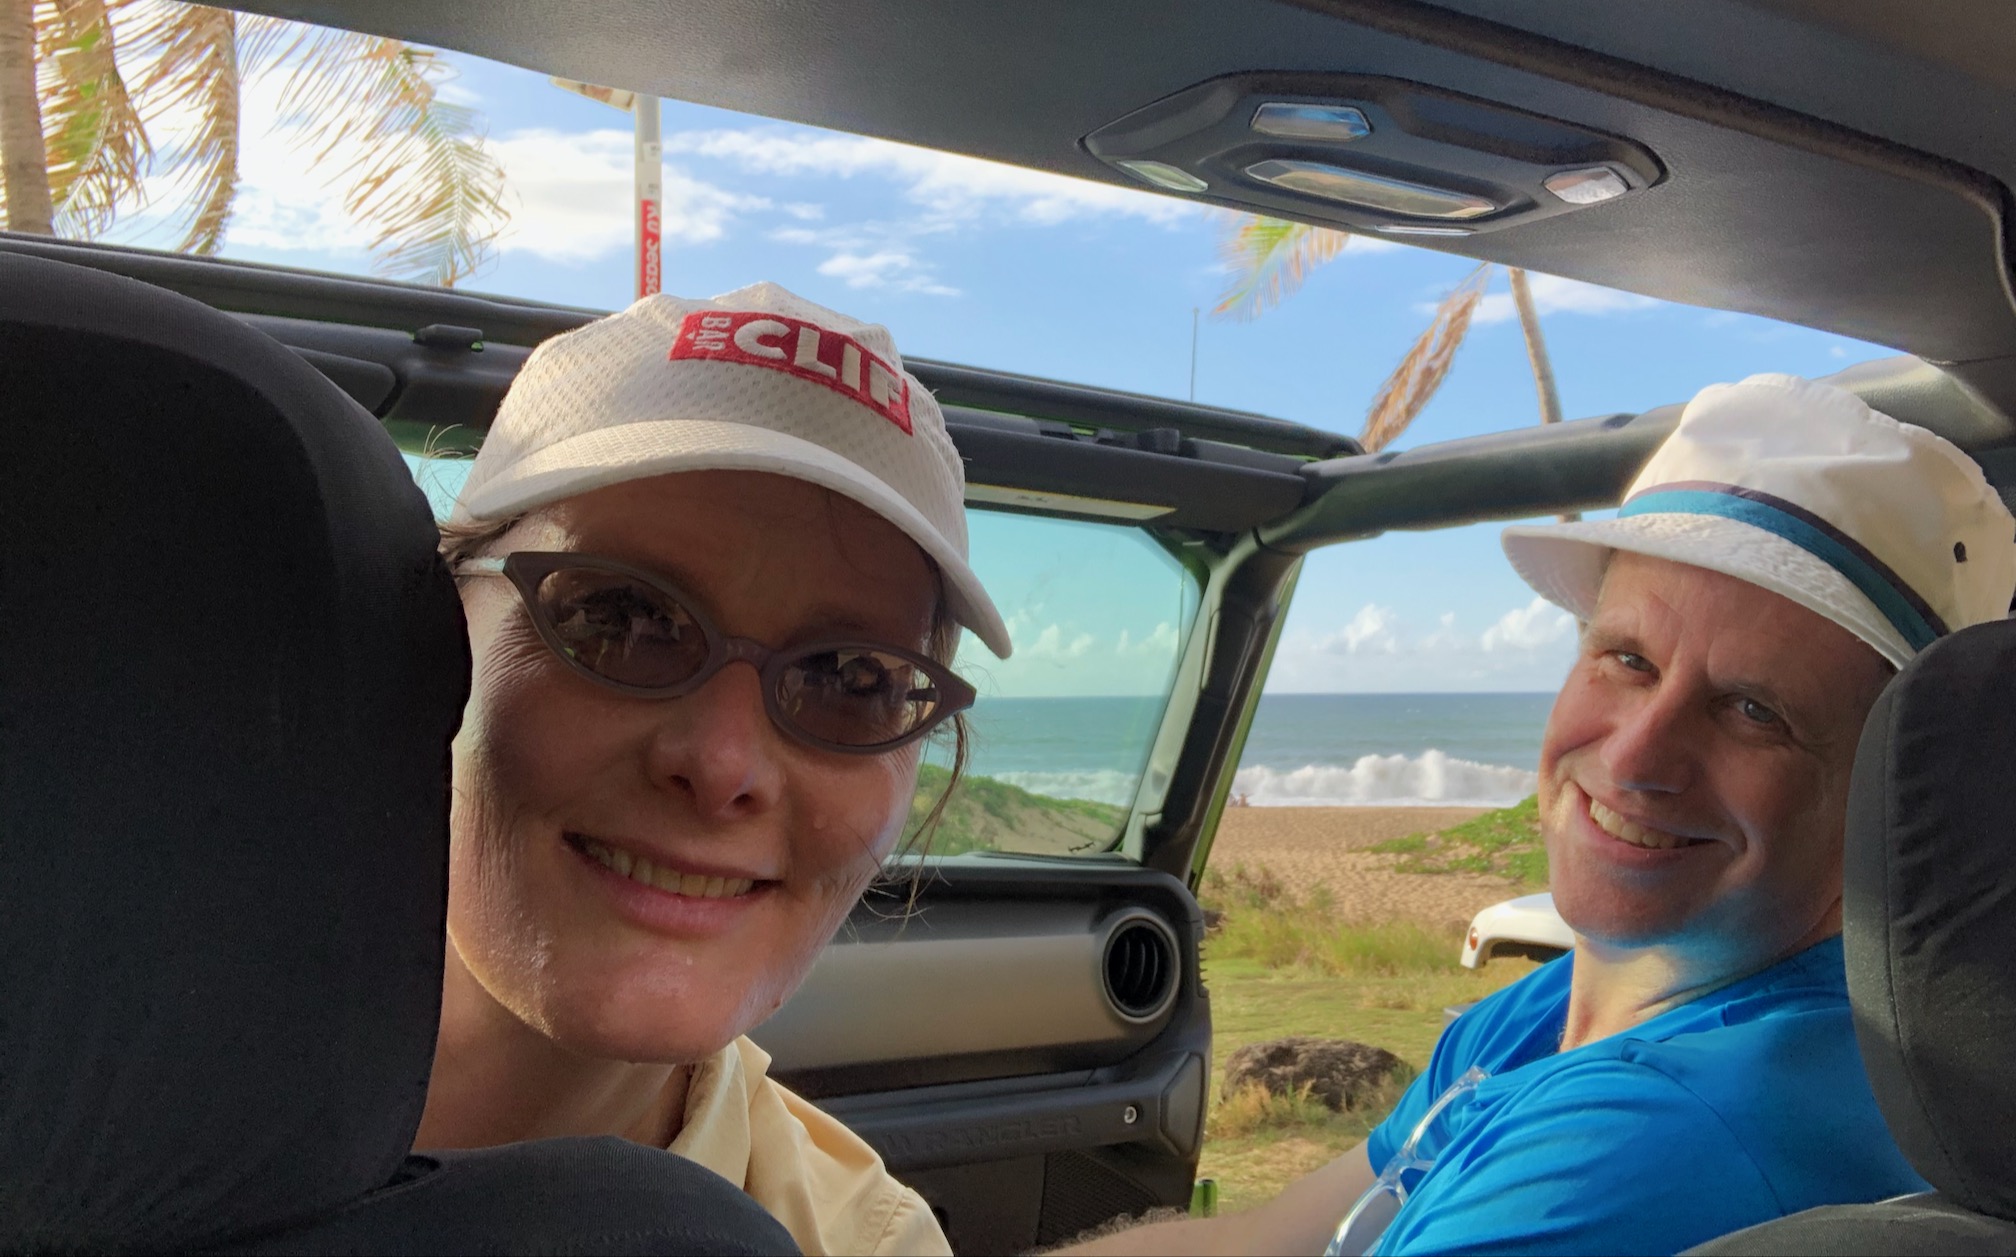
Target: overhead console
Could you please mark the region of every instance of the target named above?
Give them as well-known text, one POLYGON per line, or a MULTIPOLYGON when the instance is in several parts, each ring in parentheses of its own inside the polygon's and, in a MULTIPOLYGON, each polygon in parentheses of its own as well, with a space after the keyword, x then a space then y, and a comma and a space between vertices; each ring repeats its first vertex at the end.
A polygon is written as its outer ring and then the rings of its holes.
POLYGON ((1405 80, 1374 76, 1302 73, 1230 75, 1191 87, 1087 135, 1085 149, 1129 176, 1169 191, 1225 197, 1282 216, 1324 221, 1353 231, 1410 237, 1461 237, 1574 212, 1643 191, 1665 177, 1656 156, 1639 144, 1586 127, 1405 80))

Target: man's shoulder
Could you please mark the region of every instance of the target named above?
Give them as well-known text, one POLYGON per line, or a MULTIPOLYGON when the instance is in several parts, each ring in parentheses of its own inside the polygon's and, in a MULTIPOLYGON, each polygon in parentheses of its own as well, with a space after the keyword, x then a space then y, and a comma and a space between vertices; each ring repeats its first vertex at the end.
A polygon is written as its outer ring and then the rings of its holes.
POLYGON ((1894 1145, 1863 1071, 1848 1002, 1809 993, 1771 1015, 1713 1025, 1655 1040, 1622 1034, 1561 1059, 1557 1068, 1535 1078, 1521 1105, 1603 1116, 1595 1123, 1645 1121, 1669 1147, 1698 1142, 1702 1147, 1724 1144, 1742 1152, 1729 1168, 1758 1174, 1786 1211, 1921 1190, 1921 1182, 1894 1145))
POLYGON ((1565 1018, 1572 969, 1569 956, 1556 959, 1478 1001, 1448 1025, 1437 1045, 1438 1056, 1446 1050, 1461 1063, 1459 1070, 1479 1063, 1495 1073, 1509 1065, 1505 1058, 1553 1030, 1556 1043, 1565 1018))

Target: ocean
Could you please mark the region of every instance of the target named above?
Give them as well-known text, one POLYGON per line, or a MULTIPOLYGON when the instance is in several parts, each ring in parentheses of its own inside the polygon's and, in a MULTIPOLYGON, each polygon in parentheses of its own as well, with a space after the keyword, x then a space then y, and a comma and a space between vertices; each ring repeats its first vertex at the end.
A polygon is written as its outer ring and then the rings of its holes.
MULTIPOLYGON (((1271 695, 1263 697, 1235 780, 1234 793, 1255 806, 1507 805, 1534 792, 1541 734, 1553 694, 1428 694, 1271 695)), ((1160 713, 1161 699, 1111 698, 989 698, 974 711, 974 771, 1044 795, 1119 803, 1130 800, 1160 713)))

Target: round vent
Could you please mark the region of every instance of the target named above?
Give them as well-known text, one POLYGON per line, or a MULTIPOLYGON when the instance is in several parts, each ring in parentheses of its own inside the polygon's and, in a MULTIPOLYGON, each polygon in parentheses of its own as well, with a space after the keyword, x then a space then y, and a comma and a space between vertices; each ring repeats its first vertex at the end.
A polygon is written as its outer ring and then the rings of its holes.
POLYGON ((1161 1015, 1175 999, 1180 964, 1174 937, 1158 919, 1144 915, 1127 917, 1114 926, 1107 937, 1104 960, 1105 991, 1115 1010, 1123 1017, 1134 1022, 1147 1022, 1161 1015))

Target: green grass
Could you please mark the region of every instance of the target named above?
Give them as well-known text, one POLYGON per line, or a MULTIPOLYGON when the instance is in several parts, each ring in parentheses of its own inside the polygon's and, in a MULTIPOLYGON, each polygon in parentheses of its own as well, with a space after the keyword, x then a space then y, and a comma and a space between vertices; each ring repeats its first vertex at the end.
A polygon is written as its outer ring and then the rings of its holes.
POLYGON ((1321 888, 1306 897, 1291 897, 1270 874, 1252 875, 1237 865, 1229 875, 1208 872, 1204 886, 1205 904, 1221 914, 1209 945, 1212 957, 1223 960, 1248 960, 1268 969, 1300 969, 1319 976, 1390 977, 1432 970, 1454 954, 1447 933, 1404 921, 1370 926, 1338 923, 1335 901, 1321 888))
MULTIPOLYGON (((1057 799, 1033 793, 989 777, 968 775, 961 780, 935 832, 928 837, 926 848, 931 855, 953 855, 976 850, 997 850, 1062 854, 1103 849, 1112 842, 1127 814, 1125 808, 1084 800, 1057 799)), ((947 787, 949 770, 929 763, 921 767, 911 814, 913 829, 947 787)))
POLYGON ((1547 860, 1537 814, 1537 797, 1529 797, 1517 805, 1489 812, 1437 834, 1412 834, 1372 846, 1372 851, 1403 856, 1394 867, 1400 872, 1429 874, 1463 872, 1506 877, 1529 889, 1544 888, 1547 882, 1547 860))
POLYGON ((1205 944, 1204 969, 1213 1009, 1215 1059, 1219 1066, 1240 1046, 1293 1034, 1351 1039, 1387 1049, 1405 1062, 1409 1072, 1368 1102, 1340 1113, 1302 1096, 1214 1095, 1199 1174, 1218 1180, 1221 1210, 1232 1212, 1264 1202, 1296 1179, 1356 1145, 1384 1118, 1412 1073, 1425 1067, 1449 1005, 1471 1002, 1531 971, 1530 963, 1494 960, 1484 971, 1464 970, 1458 962, 1461 937, 1402 921, 1378 926, 1343 926, 1326 917, 1321 896, 1296 897, 1265 873, 1254 875, 1236 867, 1228 874, 1207 875, 1202 899, 1218 922, 1205 944))

